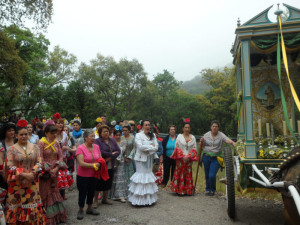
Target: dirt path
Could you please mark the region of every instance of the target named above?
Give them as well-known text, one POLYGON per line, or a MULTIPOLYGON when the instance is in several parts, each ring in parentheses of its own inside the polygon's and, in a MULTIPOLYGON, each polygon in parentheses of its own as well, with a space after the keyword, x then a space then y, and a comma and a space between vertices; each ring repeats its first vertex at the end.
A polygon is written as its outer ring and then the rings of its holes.
POLYGON ((167 190, 159 190, 158 197, 158 201, 155 205, 148 207, 134 207, 127 203, 123 203, 115 201, 113 205, 100 205, 97 210, 101 212, 100 216, 85 215, 84 219, 80 221, 76 219, 78 208, 77 202, 78 194, 77 189, 67 194, 69 198, 65 203, 66 204, 69 218, 66 224, 70 225, 77 224, 94 225, 98 224, 129 225, 163 225, 167 224, 176 225, 205 224, 213 225, 236 224, 234 225, 243 224, 263 225, 270 224, 274 225, 283 224, 283 206, 281 202, 272 201, 257 199, 253 200, 245 198, 237 199, 236 205, 237 211, 237 218, 233 222, 228 217, 226 211, 226 201, 224 196, 220 195, 212 197, 206 197, 203 193, 199 193, 194 196, 187 196, 181 197, 174 194, 167 190))

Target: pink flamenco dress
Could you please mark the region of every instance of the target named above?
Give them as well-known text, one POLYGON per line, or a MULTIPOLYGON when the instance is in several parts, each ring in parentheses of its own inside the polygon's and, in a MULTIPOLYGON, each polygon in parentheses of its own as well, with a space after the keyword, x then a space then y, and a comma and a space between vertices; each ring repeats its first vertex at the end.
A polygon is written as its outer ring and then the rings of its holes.
POLYGON ((175 148, 173 154, 169 157, 176 160, 176 166, 173 179, 170 186, 171 191, 179 194, 180 195, 192 195, 194 192, 194 188, 192 174, 192 167, 193 161, 197 161, 199 158, 196 148, 196 138, 191 134, 189 140, 185 140, 182 134, 179 134, 176 140, 175 148), (188 161, 184 163, 183 157, 188 156, 188 161))
POLYGON ((39 189, 39 172, 41 168, 40 159, 40 152, 39 148, 35 145, 28 143, 27 147, 24 151, 17 143, 11 147, 10 147, 7 153, 7 165, 8 169, 7 173, 8 189, 8 195, 6 201, 6 223, 9 224, 40 225, 46 224, 46 213, 44 208, 42 202, 39 189), (29 181, 19 175, 23 173, 32 173, 33 177, 33 181, 29 181))
POLYGON ((67 170, 67 165, 63 161, 62 150, 59 143, 55 141, 49 144, 46 138, 42 138, 38 144, 40 151, 42 162, 42 166, 43 174, 40 178, 40 192, 43 204, 46 210, 47 224, 55 225, 56 224, 66 222, 67 218, 66 209, 63 203, 63 199, 59 191, 58 183, 58 179, 59 175, 57 169, 62 170, 67 170))

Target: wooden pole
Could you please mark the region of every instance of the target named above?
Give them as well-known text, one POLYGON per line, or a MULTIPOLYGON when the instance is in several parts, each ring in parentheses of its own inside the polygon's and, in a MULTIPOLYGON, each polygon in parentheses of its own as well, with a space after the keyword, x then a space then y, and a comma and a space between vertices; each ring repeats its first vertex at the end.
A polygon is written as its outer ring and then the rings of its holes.
POLYGON ((195 194, 195 193, 197 182, 199 169, 201 160, 202 149, 203 147, 203 142, 200 142, 199 157, 197 165, 197 169, 195 182, 193 190, 193 194, 195 194))

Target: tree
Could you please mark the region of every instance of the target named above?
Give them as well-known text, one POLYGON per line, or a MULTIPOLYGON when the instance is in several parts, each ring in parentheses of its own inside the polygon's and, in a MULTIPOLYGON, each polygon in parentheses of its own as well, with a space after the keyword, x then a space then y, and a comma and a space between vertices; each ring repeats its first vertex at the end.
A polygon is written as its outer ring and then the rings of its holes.
POLYGON ((111 57, 106 57, 98 54, 96 58, 90 61, 90 65, 83 63, 80 66, 78 72, 78 76, 85 84, 88 88, 94 92, 97 100, 98 109, 99 113, 105 113, 109 115, 114 119, 119 119, 130 116, 133 116, 131 108, 141 90, 142 86, 144 86, 147 80, 146 75, 142 66, 137 60, 130 61, 126 59, 122 59, 118 62, 111 57))
POLYGON ((51 21, 51 19, 53 12, 53 0, 0 0, 0 24, 10 25, 13 24, 23 27, 25 20, 33 21, 36 25, 37 29, 38 28, 46 29, 51 21))
POLYGON ((18 96, 20 90, 22 86, 22 76, 25 71, 27 67, 26 63, 22 60, 18 53, 15 46, 15 42, 7 37, 6 33, 0 30, 0 81, 1 79, 0 88, 0 112, 2 113, 7 112, 11 108, 11 104, 16 96, 18 96))
POLYGON ((236 89, 235 90, 236 85, 234 73, 234 68, 229 68, 225 67, 222 71, 218 70, 206 69, 201 72, 203 78, 207 84, 211 86, 210 91, 205 94, 203 98, 198 96, 199 101, 204 105, 208 113, 208 121, 217 120, 221 123, 222 129, 229 135, 236 135, 237 129, 236 106, 236 99, 235 95, 236 89))
POLYGON ((97 110, 96 103, 96 99, 94 94, 91 90, 87 89, 84 83, 81 79, 80 79, 70 82, 70 83, 66 89, 65 95, 63 99, 64 103, 64 108, 63 115, 67 118, 74 118, 77 113, 79 114, 82 120, 82 126, 85 127, 90 127, 88 128, 94 127, 94 122, 99 115, 99 111, 97 110))
POLYGON ((141 94, 143 87, 145 87, 147 82, 147 77, 143 67, 141 63, 139 63, 135 58, 131 61, 125 58, 124 58, 119 61, 118 65, 121 73, 124 73, 124 83, 122 83, 123 87, 122 86, 120 100, 123 110, 122 118, 131 118, 135 116, 134 112, 132 110, 133 106, 136 102, 137 97, 141 94))
POLYGON ((175 94, 177 90, 179 90, 181 82, 177 81, 174 76, 174 73, 170 73, 169 71, 165 70, 164 69, 163 73, 158 73, 154 78, 153 83, 156 87, 158 91, 158 95, 157 95, 160 107, 160 112, 157 113, 162 116, 159 120, 162 129, 166 128, 169 124, 169 120, 168 113, 173 110, 175 110, 174 100, 177 96, 175 94))
POLYGON ((35 35, 28 29, 21 29, 14 25, 3 29, 3 30, 10 39, 14 41, 16 49, 20 58, 26 63, 27 67, 23 74, 21 79, 22 85, 19 95, 15 95, 6 108, 12 111, 22 111, 25 115, 34 116, 37 112, 42 104, 50 89, 64 82, 73 76, 74 72, 73 68, 76 62, 76 57, 62 49, 55 47, 53 52, 48 52, 49 41, 41 34, 35 35))
POLYGON ((53 51, 48 53, 46 64, 47 62, 47 67, 48 67, 46 72, 48 76, 52 75, 55 79, 53 85, 55 85, 66 82, 73 78, 75 74, 75 68, 77 61, 77 57, 74 55, 59 47, 60 46, 55 46, 53 51))

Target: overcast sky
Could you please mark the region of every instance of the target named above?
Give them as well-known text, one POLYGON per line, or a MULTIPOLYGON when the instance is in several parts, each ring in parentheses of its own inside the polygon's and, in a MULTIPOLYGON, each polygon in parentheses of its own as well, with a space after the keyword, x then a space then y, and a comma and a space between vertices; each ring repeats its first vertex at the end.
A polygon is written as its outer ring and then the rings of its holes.
MULTIPOLYGON (((136 58, 142 64, 150 79, 155 75, 166 69, 174 73, 176 79, 183 81, 190 80, 205 68, 224 67, 232 62, 230 50, 235 37, 235 32, 238 16, 242 24, 273 4, 277 8, 278 1, 270 0, 209 0, 203 1, 195 0, 96 0, 54 0, 54 10, 53 23, 49 26, 47 36, 51 43, 51 49, 57 45, 76 55, 79 62, 88 62, 96 57, 97 53, 107 56, 111 56, 118 60, 123 57, 130 59, 136 58)), ((284 2, 300 9, 300 0, 288 0, 284 2)), ((272 9, 270 19, 275 19, 272 9)))

